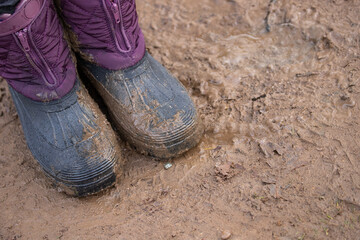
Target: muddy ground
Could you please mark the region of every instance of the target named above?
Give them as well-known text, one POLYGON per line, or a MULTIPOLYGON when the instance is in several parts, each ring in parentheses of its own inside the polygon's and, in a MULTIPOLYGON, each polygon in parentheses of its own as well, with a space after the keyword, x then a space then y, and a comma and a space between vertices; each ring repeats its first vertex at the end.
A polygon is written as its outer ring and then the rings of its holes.
POLYGON ((164 163, 138 154, 121 142, 122 155, 126 162, 123 175, 118 177, 116 186, 99 195, 81 199, 71 198, 51 186, 27 148, 15 109, 4 81, 0 85, 0 239, 221 239, 223 234, 231 234, 230 239, 359 239, 360 233, 360 18, 360 0, 253 0, 204 0, 198 1, 145 0, 137 2, 141 25, 145 34, 149 51, 171 71, 188 89, 197 105, 206 126, 206 132, 199 146, 179 158, 171 160, 173 167, 165 171, 164 163))

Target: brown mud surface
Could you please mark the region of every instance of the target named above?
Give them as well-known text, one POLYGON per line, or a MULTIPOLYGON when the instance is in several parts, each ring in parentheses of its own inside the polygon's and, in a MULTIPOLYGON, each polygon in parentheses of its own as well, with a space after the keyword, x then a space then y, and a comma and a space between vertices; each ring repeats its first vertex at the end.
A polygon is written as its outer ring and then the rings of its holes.
POLYGON ((359 0, 274 0, 261 1, 229 0, 174 1, 168 0, 144 0, 137 2, 141 25, 146 37, 148 47, 153 56, 164 64, 189 90, 206 125, 206 133, 198 147, 170 162, 174 165, 166 171, 163 163, 136 153, 124 143, 120 146, 126 163, 123 175, 118 177, 116 186, 96 196, 79 199, 69 197, 52 187, 27 148, 15 109, 4 81, 0 82, 0 239, 228 239, 308 239, 359 239, 360 233, 360 10, 359 0))

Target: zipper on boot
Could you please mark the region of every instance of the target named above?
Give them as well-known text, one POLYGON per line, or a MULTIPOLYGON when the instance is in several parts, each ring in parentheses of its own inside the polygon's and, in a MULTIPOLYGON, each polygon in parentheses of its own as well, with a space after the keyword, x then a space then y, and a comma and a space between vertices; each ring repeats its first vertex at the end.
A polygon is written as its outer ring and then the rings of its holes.
POLYGON ((27 58, 30 63, 34 68, 42 77, 45 83, 48 87, 52 87, 56 85, 57 84, 57 80, 50 68, 41 55, 39 51, 34 44, 31 44, 30 40, 30 32, 29 27, 27 27, 15 33, 15 35, 18 40, 18 44, 20 43, 21 47, 23 50, 27 58))
POLYGON ((125 32, 122 19, 121 7, 119 1, 120 0, 103 0, 104 6, 105 11, 109 21, 113 37, 114 42, 117 49, 120 53, 127 53, 131 51, 132 49, 128 39, 125 32), (106 1, 107 1, 111 3, 110 12, 108 5, 104 2, 106 1), (119 38, 118 34, 122 35, 119 38))
POLYGON ((115 20, 115 21, 118 25, 120 22, 120 13, 119 8, 116 2, 111 1, 112 6, 112 10, 115 20))

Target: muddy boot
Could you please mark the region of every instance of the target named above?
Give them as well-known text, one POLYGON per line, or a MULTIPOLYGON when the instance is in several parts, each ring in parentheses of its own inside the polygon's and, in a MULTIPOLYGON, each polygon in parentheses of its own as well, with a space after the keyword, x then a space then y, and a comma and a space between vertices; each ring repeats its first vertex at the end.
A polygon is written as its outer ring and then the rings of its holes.
POLYGON ((0 22, 0 76, 7 80, 22 126, 28 146, 46 174, 61 188, 70 195, 83 196, 95 193, 114 184, 115 180, 115 173, 114 169, 117 155, 114 146, 114 134, 105 119, 91 99, 86 90, 80 85, 67 43, 64 39, 62 29, 51 0, 27 0, 20 3, 15 13, 0 22))
POLYGON ((183 85, 167 72, 165 68, 145 51, 145 44, 144 37, 138 24, 138 19, 134 0, 95 0, 91 1, 71 0, 60 0, 60 10, 72 36, 72 43, 75 51, 79 52, 83 59, 80 65, 100 94, 107 105, 118 129, 123 137, 141 152, 159 158, 168 158, 176 156, 195 146, 200 140, 203 130, 195 107, 183 85))

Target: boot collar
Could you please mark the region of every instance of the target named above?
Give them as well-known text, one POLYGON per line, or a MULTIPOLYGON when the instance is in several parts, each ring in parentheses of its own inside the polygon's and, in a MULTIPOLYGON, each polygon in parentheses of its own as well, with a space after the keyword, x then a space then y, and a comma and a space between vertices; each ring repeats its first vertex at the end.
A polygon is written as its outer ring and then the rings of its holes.
POLYGON ((44 0, 29 0, 23 4, 17 11, 8 18, 0 23, 0 37, 3 36, 9 35, 18 31, 29 25, 29 24, 33 22, 40 13, 44 5, 44 0))

